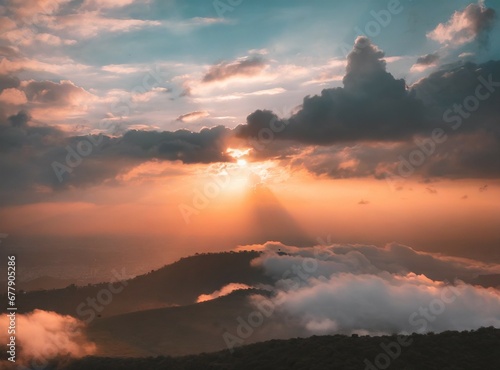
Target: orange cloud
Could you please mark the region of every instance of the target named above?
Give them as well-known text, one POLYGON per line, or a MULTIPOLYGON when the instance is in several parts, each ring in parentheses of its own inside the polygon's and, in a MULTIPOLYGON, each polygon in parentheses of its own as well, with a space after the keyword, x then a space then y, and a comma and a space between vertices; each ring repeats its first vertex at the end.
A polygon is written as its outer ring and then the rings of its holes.
POLYGON ((487 8, 482 4, 471 4, 462 11, 456 11, 448 22, 439 24, 434 30, 427 34, 427 37, 442 44, 447 44, 460 45, 471 42, 476 39, 491 28, 495 17, 495 12, 492 8, 487 8))
POLYGON ((245 284, 237 283, 231 283, 227 285, 226 285, 219 290, 217 290, 210 294, 204 294, 200 295, 197 299, 197 303, 205 302, 208 301, 224 296, 228 295, 233 292, 237 290, 251 289, 252 287, 249 286, 245 284))
POLYGON ((13 105, 21 105, 27 103, 27 99, 25 93, 22 91, 15 88, 10 88, 3 90, 0 95, 0 102, 2 102, 13 105))
POLYGON ((182 115, 177 118, 177 121, 184 122, 190 122, 198 120, 209 116, 210 115, 208 112, 204 111, 194 111, 196 112, 192 112, 185 114, 182 115))
MULTIPOLYGON (((94 343, 89 342, 84 333, 84 324, 80 321, 70 316, 63 316, 55 313, 40 310, 36 310, 27 314, 16 314, 16 335, 17 354, 20 358, 16 358, 16 362, 22 362, 24 363, 35 360, 43 363, 46 361, 59 356, 81 357, 92 354, 96 351, 96 347, 94 343)), ((0 331, 0 341, 3 343, 9 343, 10 339, 10 334, 5 330, 0 331)), ((9 317, 5 314, 0 316, 1 327, 5 328, 9 327, 9 317)))
POLYGON ((219 81, 223 81, 235 77, 247 77, 257 75, 261 73, 266 68, 267 64, 261 56, 256 55, 256 56, 245 57, 232 62, 222 62, 211 67, 210 68, 203 78, 202 83, 209 83, 219 81))

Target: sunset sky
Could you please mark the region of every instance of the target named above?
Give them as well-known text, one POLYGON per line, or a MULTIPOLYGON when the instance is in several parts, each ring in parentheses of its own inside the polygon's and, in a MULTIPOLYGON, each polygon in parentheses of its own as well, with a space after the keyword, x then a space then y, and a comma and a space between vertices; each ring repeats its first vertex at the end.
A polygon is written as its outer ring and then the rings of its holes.
POLYGON ((147 270, 196 252, 228 250, 274 240, 293 246, 310 246, 328 238, 330 242, 383 246, 393 241, 420 250, 480 259, 500 263, 500 34, 498 2, 392 0, 343 2, 320 0, 253 1, 149 0, 39 0, 35 1, 0 0, 0 229, 9 244, 24 250, 48 251, 63 245, 76 260, 83 250, 98 254, 101 248, 127 249, 147 270))

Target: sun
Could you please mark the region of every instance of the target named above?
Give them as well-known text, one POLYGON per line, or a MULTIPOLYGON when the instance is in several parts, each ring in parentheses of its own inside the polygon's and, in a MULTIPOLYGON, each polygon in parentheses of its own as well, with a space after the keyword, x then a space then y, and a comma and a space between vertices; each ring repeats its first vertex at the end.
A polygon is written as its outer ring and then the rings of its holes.
POLYGON ((238 149, 232 148, 227 148, 226 153, 230 156, 236 159, 240 159, 242 157, 246 156, 250 153, 251 149, 251 148, 238 149))
POLYGON ((236 164, 240 167, 247 167, 248 163, 248 161, 242 157, 248 156, 251 150, 251 148, 237 149, 232 148, 228 148, 226 151, 227 154, 236 160, 236 164))

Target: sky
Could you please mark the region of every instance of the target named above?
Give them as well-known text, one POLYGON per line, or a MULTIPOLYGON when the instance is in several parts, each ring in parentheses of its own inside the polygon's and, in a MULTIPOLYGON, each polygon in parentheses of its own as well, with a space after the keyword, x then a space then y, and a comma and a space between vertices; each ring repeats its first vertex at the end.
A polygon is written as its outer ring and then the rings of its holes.
POLYGON ((96 0, 1 0, 0 5, 0 228, 6 246, 50 256, 55 267, 80 263, 84 255, 93 263, 111 264, 117 253, 126 255, 145 271, 194 252, 228 250, 244 245, 275 241, 307 247, 328 236, 337 243, 363 243, 382 247, 392 241, 426 251, 500 262, 500 187, 500 48, 499 3, 494 1, 331 1, 275 0, 264 3, 252 1, 96 0))

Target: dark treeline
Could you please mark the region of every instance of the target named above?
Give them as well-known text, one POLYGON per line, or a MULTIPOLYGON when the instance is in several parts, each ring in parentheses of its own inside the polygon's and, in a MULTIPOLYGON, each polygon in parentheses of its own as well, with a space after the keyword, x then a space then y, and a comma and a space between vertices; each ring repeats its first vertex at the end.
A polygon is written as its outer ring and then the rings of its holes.
POLYGON ((384 336, 380 337, 335 335, 285 340, 275 340, 240 347, 232 353, 228 351, 180 357, 130 358, 107 358, 89 357, 64 363, 53 362, 45 370, 161 370, 191 370, 210 369, 241 370, 270 369, 274 370, 297 369, 311 370, 334 369, 387 369, 410 370, 477 370, 500 369, 500 330, 490 327, 472 331, 448 331, 438 334, 413 334, 403 338, 409 345, 400 347, 400 351, 392 344, 397 343, 398 336, 384 336), (382 348, 393 348, 388 352, 382 348))

